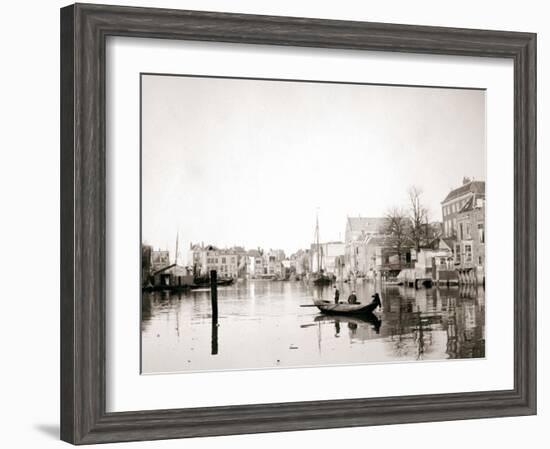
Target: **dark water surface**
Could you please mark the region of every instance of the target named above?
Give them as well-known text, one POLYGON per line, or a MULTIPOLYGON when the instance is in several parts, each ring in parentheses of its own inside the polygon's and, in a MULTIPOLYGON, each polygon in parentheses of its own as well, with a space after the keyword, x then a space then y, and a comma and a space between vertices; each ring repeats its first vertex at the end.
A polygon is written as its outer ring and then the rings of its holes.
MULTIPOLYGON (((380 293, 384 309, 375 318, 323 315, 314 307, 299 307, 311 303, 313 298, 332 300, 332 286, 317 287, 298 281, 274 281, 248 280, 218 290, 219 326, 212 326, 210 291, 206 289, 178 293, 158 292, 142 294, 142 373, 152 373, 215 370, 318 366, 413 360, 434 360, 485 357, 485 311, 484 290, 480 287, 418 289, 382 285, 364 282, 354 285, 359 301, 367 302, 375 291, 380 293)), ((341 299, 346 300, 352 286, 340 283, 341 299)))

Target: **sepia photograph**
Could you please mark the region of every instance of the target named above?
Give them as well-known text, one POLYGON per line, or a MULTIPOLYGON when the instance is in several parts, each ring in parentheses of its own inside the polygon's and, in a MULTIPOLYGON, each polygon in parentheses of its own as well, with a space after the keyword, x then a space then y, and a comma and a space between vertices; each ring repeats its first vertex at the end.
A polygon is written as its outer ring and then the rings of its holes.
POLYGON ((288 368, 485 358, 486 93, 484 89, 369 84, 305 80, 233 78, 194 75, 141 73, 141 374, 288 368))

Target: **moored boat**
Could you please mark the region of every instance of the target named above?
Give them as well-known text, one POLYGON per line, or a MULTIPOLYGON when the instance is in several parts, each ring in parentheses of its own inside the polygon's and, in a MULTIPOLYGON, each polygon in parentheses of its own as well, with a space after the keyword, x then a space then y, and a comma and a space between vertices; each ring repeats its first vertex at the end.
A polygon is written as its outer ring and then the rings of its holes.
POLYGON ((311 282, 315 285, 328 285, 332 283, 332 278, 322 273, 314 273, 311 277, 311 282))
MULTIPOLYGON (((211 283, 210 278, 206 276, 204 277, 196 277, 191 287, 192 288, 210 287, 211 283)), ((217 281, 217 285, 220 286, 225 286, 233 284, 235 280, 232 278, 218 278, 217 281)))
POLYGON ((332 277, 326 274, 323 268, 323 249, 320 243, 319 220, 318 221, 318 215, 316 216, 315 241, 315 247, 313 251, 314 256, 317 262, 317 268, 316 272, 311 273, 309 280, 312 284, 317 285, 327 285, 331 284, 333 280, 332 277))

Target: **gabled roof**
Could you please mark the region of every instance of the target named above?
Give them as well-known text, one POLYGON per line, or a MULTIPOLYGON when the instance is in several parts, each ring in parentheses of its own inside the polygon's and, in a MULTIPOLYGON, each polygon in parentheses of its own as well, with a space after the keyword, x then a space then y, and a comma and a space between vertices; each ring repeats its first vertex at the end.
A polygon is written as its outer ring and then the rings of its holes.
POLYGON ((383 233, 388 223, 388 219, 384 217, 348 217, 348 223, 349 229, 353 232, 359 232, 363 231, 366 233, 383 233))
POLYGON ((432 249, 439 250, 443 248, 446 248, 452 251, 454 247, 456 241, 457 240, 451 237, 440 237, 433 242, 432 249))
POLYGON ((176 264, 171 264, 169 265, 164 267, 152 273, 154 275, 161 273, 172 268, 176 266, 176 264))
POLYGON ((247 253, 248 256, 253 257, 261 257, 261 255, 259 251, 257 250, 248 250, 247 253))
POLYGON ((469 193, 480 194, 485 195, 485 181, 472 181, 448 192, 449 193, 442 202, 443 203, 450 201, 454 199, 462 196, 469 193))

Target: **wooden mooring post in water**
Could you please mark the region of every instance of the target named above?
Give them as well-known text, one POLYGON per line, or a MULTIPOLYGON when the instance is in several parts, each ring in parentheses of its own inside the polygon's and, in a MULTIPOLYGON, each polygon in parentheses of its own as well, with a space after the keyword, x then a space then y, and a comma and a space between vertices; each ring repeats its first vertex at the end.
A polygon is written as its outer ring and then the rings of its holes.
POLYGON ((217 277, 217 271, 213 269, 210 273, 211 302, 212 314, 212 334, 211 351, 212 355, 216 355, 218 352, 218 316, 217 277))

